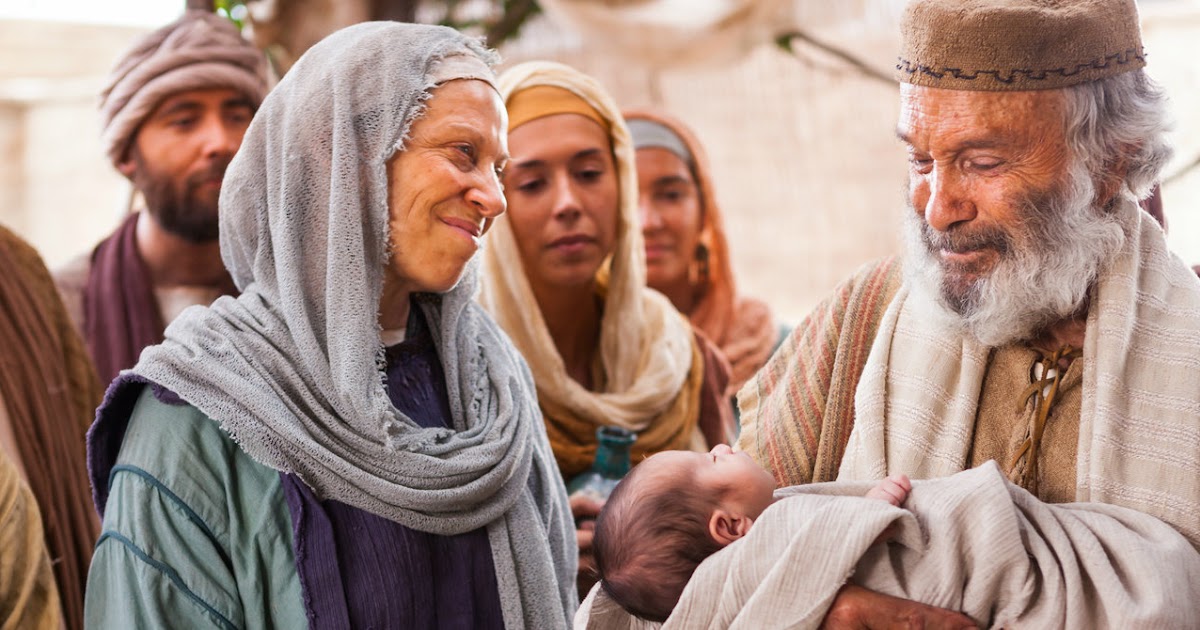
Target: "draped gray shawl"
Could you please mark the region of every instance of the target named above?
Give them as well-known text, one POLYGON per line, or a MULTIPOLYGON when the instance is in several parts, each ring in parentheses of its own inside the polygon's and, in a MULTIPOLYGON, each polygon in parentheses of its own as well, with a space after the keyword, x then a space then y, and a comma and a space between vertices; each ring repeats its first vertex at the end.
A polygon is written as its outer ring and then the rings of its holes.
POLYGON ((311 48, 265 100, 227 174, 220 199, 221 248, 224 261, 242 294, 186 310, 166 331, 164 344, 147 349, 132 371, 166 387, 216 421, 248 455, 268 467, 299 476, 323 499, 335 499, 423 532, 449 536, 487 526, 507 627, 563 627, 575 612, 576 551, 566 496, 542 423, 529 370, 509 340, 473 300, 479 265, 473 259, 459 285, 443 295, 419 295, 416 300, 430 325, 444 370, 453 426, 448 429, 422 429, 392 406, 385 390, 378 316, 385 261, 406 252, 390 250, 386 161, 403 147, 411 122, 420 117, 436 83, 455 78, 492 78, 485 64, 440 63, 467 55, 493 63, 495 54, 451 29, 413 24, 367 23, 341 30, 311 48), (487 75, 454 73, 472 66, 487 75))

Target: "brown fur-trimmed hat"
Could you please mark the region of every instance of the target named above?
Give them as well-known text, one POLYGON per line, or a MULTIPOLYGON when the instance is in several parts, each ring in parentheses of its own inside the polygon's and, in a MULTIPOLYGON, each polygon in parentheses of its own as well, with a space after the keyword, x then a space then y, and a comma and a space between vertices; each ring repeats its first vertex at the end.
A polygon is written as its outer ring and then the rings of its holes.
POLYGON ((902 82, 938 88, 980 91, 1012 91, 1054 89, 1101 79, 1143 67, 1145 63, 1135 0, 912 0, 906 8, 901 27, 902 41, 896 76, 902 82))

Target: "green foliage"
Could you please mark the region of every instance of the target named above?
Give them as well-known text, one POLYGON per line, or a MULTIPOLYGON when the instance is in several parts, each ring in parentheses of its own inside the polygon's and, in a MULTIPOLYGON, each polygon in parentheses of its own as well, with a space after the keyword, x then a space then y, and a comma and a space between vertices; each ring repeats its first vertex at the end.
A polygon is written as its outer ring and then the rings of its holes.
MULTIPOLYGON (((393 9, 400 9, 399 15, 419 15, 422 21, 429 21, 454 28, 461 31, 485 37, 489 45, 496 46, 516 36, 524 24, 532 17, 542 12, 537 0, 490 0, 483 2, 464 0, 386 0, 382 3, 377 3, 375 12, 379 12, 380 4, 390 4, 393 9)), ((247 17, 247 3, 255 0, 211 0, 212 11, 231 20, 240 28, 244 27, 247 17)), ((390 19, 385 15, 376 15, 371 19, 390 19)))
POLYGON ((239 29, 243 28, 245 23, 247 10, 246 3, 242 0, 213 0, 214 12, 229 19, 235 23, 239 29))
POLYGON ((479 3, 456 0, 435 0, 427 3, 438 6, 441 16, 437 23, 460 31, 484 36, 490 46, 497 47, 504 42, 518 35, 521 27, 532 17, 543 12, 536 0, 489 0, 487 12, 481 12, 479 3))

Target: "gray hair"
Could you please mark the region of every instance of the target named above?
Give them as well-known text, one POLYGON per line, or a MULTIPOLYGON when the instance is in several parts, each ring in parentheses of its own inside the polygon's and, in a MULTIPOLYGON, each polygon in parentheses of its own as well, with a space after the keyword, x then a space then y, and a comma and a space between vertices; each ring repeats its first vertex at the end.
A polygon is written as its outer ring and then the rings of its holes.
POLYGON ((1097 174, 1106 171, 1112 158, 1125 152, 1128 162, 1124 183, 1138 199, 1148 196, 1173 152, 1165 136, 1170 126, 1164 91, 1139 69, 1110 77, 1065 88, 1065 111, 1067 142, 1075 158, 1082 161, 1088 172, 1097 174))

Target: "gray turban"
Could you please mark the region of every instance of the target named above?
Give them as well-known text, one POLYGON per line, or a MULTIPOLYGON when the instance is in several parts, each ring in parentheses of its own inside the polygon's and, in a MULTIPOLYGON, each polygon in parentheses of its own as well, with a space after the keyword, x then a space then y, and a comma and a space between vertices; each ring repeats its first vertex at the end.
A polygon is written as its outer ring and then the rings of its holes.
POLYGON ((230 88, 242 92, 257 109, 267 92, 264 55, 244 39, 232 22, 215 14, 201 11, 187 11, 180 19, 145 36, 134 44, 117 62, 101 95, 100 110, 103 121, 102 143, 114 167, 123 161, 137 131, 145 119, 164 98, 181 91, 216 88, 230 88))

